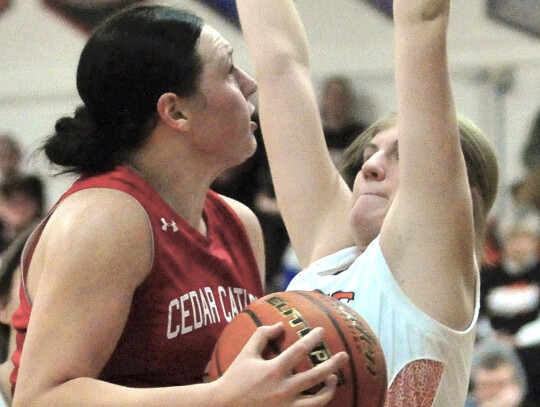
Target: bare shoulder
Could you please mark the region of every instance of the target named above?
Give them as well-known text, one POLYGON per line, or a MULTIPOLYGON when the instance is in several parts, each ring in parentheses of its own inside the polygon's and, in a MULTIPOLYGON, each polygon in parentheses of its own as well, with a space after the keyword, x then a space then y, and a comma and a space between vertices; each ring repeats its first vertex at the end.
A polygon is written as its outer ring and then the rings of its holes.
POLYGON ((240 218, 244 223, 247 222, 249 223, 254 222, 258 223, 257 217, 249 207, 242 203, 234 199, 230 198, 226 196, 220 195, 220 196, 231 208, 240 218))
POLYGON ((55 225, 55 230, 62 232, 67 232, 90 237, 97 233, 102 240, 113 240, 119 243, 124 243, 129 240, 131 233, 140 233, 150 232, 150 228, 147 214, 141 204, 129 194, 114 189, 102 188, 94 188, 80 191, 65 199, 54 212, 48 224, 55 225))
POLYGON ((93 274, 98 277, 100 273, 110 273, 113 268, 116 276, 122 278, 121 273, 126 273, 126 280, 138 285, 145 279, 150 269, 153 254, 151 227, 145 210, 133 197, 120 191, 103 188, 94 188, 80 191, 65 199, 54 211, 45 227, 32 259, 30 275, 34 281, 39 278, 40 270, 61 269, 66 270, 64 277, 69 278, 68 271, 83 268, 91 269, 93 274))
POLYGON ((250 239, 258 239, 262 232, 260 224, 258 219, 252 210, 244 204, 240 202, 230 198, 223 196, 221 196, 225 201, 237 215, 240 219, 246 229, 250 239))
POLYGON ((264 244, 261 226, 259 221, 254 212, 244 204, 233 199, 220 195, 236 214, 240 219, 246 229, 262 275, 264 278, 264 244))

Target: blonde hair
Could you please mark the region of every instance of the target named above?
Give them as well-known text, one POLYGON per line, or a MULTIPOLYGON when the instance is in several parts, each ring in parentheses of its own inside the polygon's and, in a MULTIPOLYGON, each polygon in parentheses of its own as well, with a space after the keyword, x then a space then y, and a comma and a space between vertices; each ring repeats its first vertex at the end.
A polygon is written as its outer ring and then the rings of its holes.
MULTIPOLYGON (((462 115, 457 115, 462 150, 466 164, 469 184, 471 188, 475 228, 477 232, 477 245, 479 249, 484 238, 486 218, 494 203, 497 193, 499 178, 499 170, 498 163, 493 146, 480 129, 462 115)), ((397 114, 393 113, 379 120, 373 124, 357 137, 345 152, 339 164, 339 169, 343 177, 351 189, 355 179, 363 164, 363 152, 366 145, 379 133, 397 125, 397 114)))

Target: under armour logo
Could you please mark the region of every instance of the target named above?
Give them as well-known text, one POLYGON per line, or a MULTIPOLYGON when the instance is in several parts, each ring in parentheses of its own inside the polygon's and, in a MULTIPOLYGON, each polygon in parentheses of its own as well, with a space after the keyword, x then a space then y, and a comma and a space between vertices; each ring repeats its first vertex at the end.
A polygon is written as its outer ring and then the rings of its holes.
POLYGON ((161 218, 162 224, 163 222, 162 229, 162 230, 167 231, 169 227, 173 229, 172 230, 173 232, 177 232, 179 229, 177 225, 174 221, 174 220, 169 223, 163 218, 161 218))

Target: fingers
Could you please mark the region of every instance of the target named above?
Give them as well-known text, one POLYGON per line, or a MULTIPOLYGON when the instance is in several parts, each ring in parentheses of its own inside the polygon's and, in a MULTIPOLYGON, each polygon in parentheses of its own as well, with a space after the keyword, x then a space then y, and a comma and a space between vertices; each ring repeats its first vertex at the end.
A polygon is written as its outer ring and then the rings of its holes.
POLYGON ((276 339, 284 332, 284 328, 283 323, 279 322, 279 323, 269 326, 262 326, 257 328, 245 346, 245 350, 252 354, 261 355, 263 351, 267 346, 269 341, 276 339))
POLYGON ((324 384, 324 387, 319 390, 316 394, 309 396, 300 396, 292 405, 292 407, 308 407, 321 406, 325 405, 330 402, 334 395, 337 388, 338 381, 338 377, 335 375, 330 375, 324 384))
POLYGON ((315 346, 323 340, 324 334, 324 329, 320 327, 317 327, 313 329, 306 335, 300 339, 284 351, 278 356, 279 362, 282 366, 287 366, 291 370, 299 363, 312 351, 315 346))
MULTIPOLYGON (((336 373, 348 362, 349 356, 344 352, 340 352, 328 360, 308 370, 295 374, 289 379, 291 388, 294 392, 301 393, 320 385, 325 382, 325 386, 316 394, 326 394, 327 387, 333 383, 333 381, 338 379, 336 373)), ((331 389, 334 386, 330 386, 331 389)))
MULTIPOLYGON (((337 372, 348 362, 349 357, 345 352, 341 352, 308 370, 293 374, 300 362, 305 361, 316 346, 322 342, 324 333, 323 328, 316 328, 287 348, 279 355, 269 360, 263 360, 262 355, 269 342, 283 334, 285 328, 282 322, 274 325, 259 327, 253 334, 241 353, 241 360, 236 359, 223 377, 235 377, 234 383, 238 384, 239 377, 246 382, 241 386, 245 388, 251 386, 260 390, 259 398, 271 402, 267 405, 294 407, 318 407, 327 404, 335 394, 338 382, 337 372), (248 369, 251 373, 237 377, 240 367, 243 373, 248 369)), ((253 400, 249 401, 250 405, 254 405, 253 400)))
MULTIPOLYGON (((340 370, 348 361, 350 356, 345 352, 341 352, 308 370, 292 375, 289 379, 289 386, 292 391, 299 394, 325 382, 325 386, 313 396, 309 396, 309 398, 320 399, 325 399, 329 396, 332 397, 335 391, 337 376, 334 374, 340 370)), ((296 366, 309 355, 313 348, 323 340, 324 329, 319 327, 313 329, 310 333, 299 340, 273 360, 287 372, 293 371, 296 366)))

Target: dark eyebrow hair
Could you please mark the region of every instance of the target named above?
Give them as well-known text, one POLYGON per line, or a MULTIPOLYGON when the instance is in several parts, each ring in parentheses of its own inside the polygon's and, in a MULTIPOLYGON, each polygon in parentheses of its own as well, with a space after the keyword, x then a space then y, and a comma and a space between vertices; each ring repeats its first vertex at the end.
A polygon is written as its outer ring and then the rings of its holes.
POLYGON ((233 59, 234 49, 233 47, 229 45, 226 49, 227 52, 226 53, 227 58, 232 61, 233 59))
POLYGON ((226 48, 226 52, 222 58, 220 55, 219 62, 219 66, 220 66, 224 69, 230 69, 231 66, 234 65, 233 60, 233 49, 231 45, 226 48))

